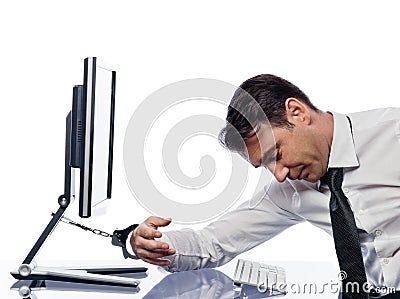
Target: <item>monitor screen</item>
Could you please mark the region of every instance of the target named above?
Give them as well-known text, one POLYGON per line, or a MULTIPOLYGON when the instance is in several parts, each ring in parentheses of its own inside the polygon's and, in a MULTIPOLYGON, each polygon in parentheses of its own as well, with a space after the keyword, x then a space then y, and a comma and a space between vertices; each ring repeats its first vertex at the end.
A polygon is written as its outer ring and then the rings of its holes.
POLYGON ((111 197, 112 173, 113 149, 114 114, 116 73, 103 65, 94 57, 90 58, 86 58, 84 62, 84 82, 82 86, 75 86, 73 94, 72 125, 71 148, 71 167, 80 167, 79 176, 79 215, 82 217, 90 217, 93 209, 101 210, 106 205, 105 201, 111 197))

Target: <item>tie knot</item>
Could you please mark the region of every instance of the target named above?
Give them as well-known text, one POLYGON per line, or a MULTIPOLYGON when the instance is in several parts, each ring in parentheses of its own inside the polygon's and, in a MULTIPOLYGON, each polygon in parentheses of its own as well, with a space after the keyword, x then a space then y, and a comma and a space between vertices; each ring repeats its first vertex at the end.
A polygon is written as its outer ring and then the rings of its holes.
POLYGON ((331 192, 341 190, 342 186, 343 178, 343 168, 329 168, 327 172, 321 180, 321 181, 326 183, 328 186, 331 192))

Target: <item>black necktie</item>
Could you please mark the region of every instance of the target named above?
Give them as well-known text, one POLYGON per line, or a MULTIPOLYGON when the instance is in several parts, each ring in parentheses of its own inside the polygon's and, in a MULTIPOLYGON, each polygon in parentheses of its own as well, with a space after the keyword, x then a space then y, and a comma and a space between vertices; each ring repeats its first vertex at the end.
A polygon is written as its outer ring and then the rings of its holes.
POLYGON ((347 198, 342 190, 343 172, 343 168, 330 168, 323 179, 327 184, 331 192, 330 205, 330 213, 334 239, 336 251, 341 271, 342 283, 343 298, 369 298, 368 294, 364 291, 368 290, 367 286, 367 282, 363 260, 355 220, 347 198))

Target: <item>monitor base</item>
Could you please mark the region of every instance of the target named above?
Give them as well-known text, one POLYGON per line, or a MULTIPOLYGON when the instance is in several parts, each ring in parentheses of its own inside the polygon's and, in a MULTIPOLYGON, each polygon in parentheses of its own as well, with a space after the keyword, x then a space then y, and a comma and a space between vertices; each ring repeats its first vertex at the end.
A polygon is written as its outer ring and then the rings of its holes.
POLYGON ((23 298, 36 298, 32 291, 36 289, 42 289, 44 284, 37 283, 43 281, 61 282, 88 285, 109 286, 123 288, 130 293, 137 293, 139 290, 138 286, 140 281, 130 277, 114 276, 108 274, 116 274, 114 275, 132 273, 136 274, 144 273, 148 268, 140 267, 125 267, 119 268, 115 267, 105 268, 65 269, 53 267, 37 267, 33 264, 28 265, 24 264, 19 267, 18 270, 10 272, 12 276, 20 281, 31 281, 28 283, 21 283, 18 289, 19 295, 23 298))

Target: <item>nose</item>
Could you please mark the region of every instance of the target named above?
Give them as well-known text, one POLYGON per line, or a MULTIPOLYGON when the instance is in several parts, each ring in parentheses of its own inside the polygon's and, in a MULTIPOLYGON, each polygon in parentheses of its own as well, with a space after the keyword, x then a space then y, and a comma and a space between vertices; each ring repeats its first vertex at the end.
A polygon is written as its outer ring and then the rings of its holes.
POLYGON ((277 162, 274 169, 271 170, 271 171, 275 177, 279 182, 284 182, 289 173, 290 169, 287 167, 277 162))

